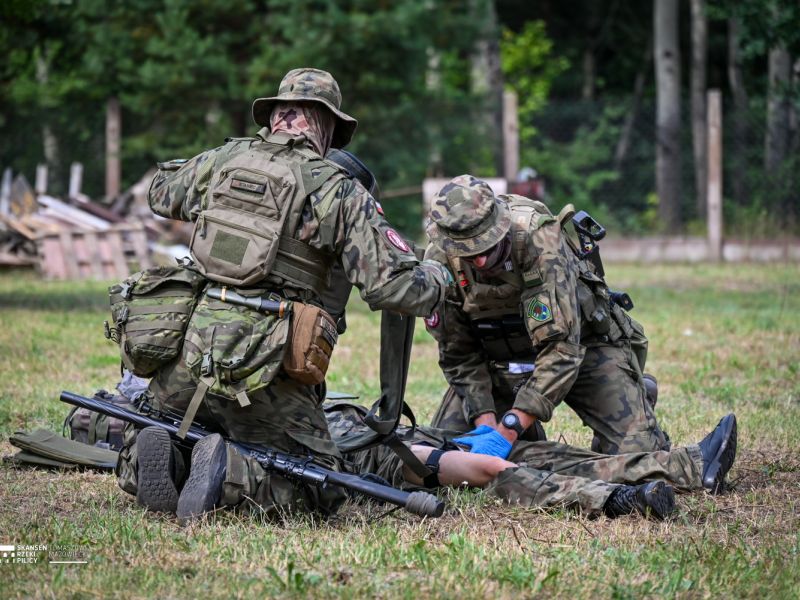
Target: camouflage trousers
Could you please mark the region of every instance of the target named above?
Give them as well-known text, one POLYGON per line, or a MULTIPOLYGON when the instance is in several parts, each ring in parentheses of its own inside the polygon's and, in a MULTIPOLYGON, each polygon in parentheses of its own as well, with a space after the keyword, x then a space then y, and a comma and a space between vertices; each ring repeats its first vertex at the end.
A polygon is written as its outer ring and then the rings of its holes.
MULTIPOLYGON (((301 456, 313 456, 318 463, 332 469, 339 470, 341 457, 330 436, 321 404, 324 394, 324 386, 307 386, 295 381, 281 370, 266 388, 248 394, 251 404, 243 408, 236 402, 208 393, 196 414, 194 422, 212 431, 217 431, 236 442, 264 445, 280 451, 301 456)), ((229 443, 226 475, 222 492, 222 505, 268 513, 283 512, 298 509, 333 514, 345 497, 344 492, 335 488, 321 490, 315 487, 302 485, 265 471, 256 461, 242 456, 229 443)), ((152 380, 147 393, 154 408, 182 415, 186 412, 196 387, 185 365, 178 361, 159 372, 152 380)), ((120 486, 129 493, 136 494, 136 453, 134 432, 126 434, 126 444, 121 453, 118 471, 120 486)), ((187 454, 182 462, 189 466, 191 458, 187 454)))
MULTIPOLYGON (((657 422, 652 408, 646 397, 646 391, 638 360, 626 340, 613 345, 605 343, 589 344, 576 381, 563 401, 578 414, 584 425, 590 427, 595 433, 594 449, 604 454, 613 454, 669 450, 670 444, 657 422)), ((435 427, 464 432, 473 428, 467 420, 468 413, 462 399, 450 387, 431 423, 435 427)), ((513 406, 515 386, 530 377, 530 373, 518 374, 510 373, 504 369, 496 368, 491 371, 493 395, 497 414, 501 415, 513 406)))
MULTIPOLYGON (((666 451, 644 452, 613 455, 605 455, 551 441, 537 442, 518 441, 507 459, 519 465, 501 472, 486 488, 489 493, 509 503, 530 507, 576 507, 588 513, 596 513, 600 511, 613 490, 621 484, 636 484, 653 480, 663 480, 684 491, 702 489, 702 456, 697 445, 666 451)), ((402 461, 387 447, 379 446, 364 451, 345 454, 346 468, 358 473, 372 472, 391 482, 395 487, 414 488, 404 478, 402 461)), ((409 428, 401 428, 398 432, 406 445, 425 444, 441 447, 443 440, 449 436, 447 432, 427 427, 419 427, 411 433, 409 428)))

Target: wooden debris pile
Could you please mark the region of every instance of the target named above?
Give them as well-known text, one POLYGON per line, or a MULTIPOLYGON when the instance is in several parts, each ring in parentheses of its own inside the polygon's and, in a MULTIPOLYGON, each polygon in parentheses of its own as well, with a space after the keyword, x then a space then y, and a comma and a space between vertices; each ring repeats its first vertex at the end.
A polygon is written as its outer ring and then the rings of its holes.
POLYGON ((73 165, 68 198, 64 200, 46 195, 46 174, 37 171, 37 185, 35 191, 21 173, 14 176, 9 168, 4 171, 0 191, 0 267, 34 267, 47 279, 91 279, 108 280, 123 279, 132 272, 153 266, 154 251, 179 256, 189 253, 183 246, 188 240, 188 233, 185 227, 176 226, 169 221, 158 219, 151 213, 147 204, 146 195, 153 173, 149 173, 108 206, 93 201, 80 192, 81 165, 73 165), (160 244, 179 244, 173 247, 160 244))

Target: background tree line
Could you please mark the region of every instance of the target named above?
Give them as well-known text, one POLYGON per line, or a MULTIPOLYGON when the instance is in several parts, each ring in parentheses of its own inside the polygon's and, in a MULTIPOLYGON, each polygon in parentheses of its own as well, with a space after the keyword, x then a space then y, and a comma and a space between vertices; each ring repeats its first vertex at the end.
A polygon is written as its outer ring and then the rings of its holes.
MULTIPOLYGON (((31 176, 37 162, 48 162, 53 193, 64 192, 69 164, 75 160, 85 163, 84 190, 95 199, 103 195, 105 110, 115 100, 122 109, 122 183, 131 185, 156 161, 194 153, 255 130, 249 113, 252 98, 272 94, 285 70, 307 64, 332 71, 342 87, 345 109, 361 121, 352 148, 377 174, 384 189, 416 185, 427 175, 453 175, 468 171, 485 176, 502 173, 502 89, 511 88, 519 95, 522 164, 532 166, 544 176, 554 208, 570 201, 595 211, 602 220, 628 231, 691 231, 704 212, 703 136, 705 89, 718 86, 725 95, 725 191, 728 223, 742 231, 796 230, 798 211, 798 121, 800 66, 800 7, 794 0, 655 0, 648 2, 485 0, 6 0, 0 7, 0 163, 31 176)), ((411 195, 385 202, 389 215, 412 235, 419 228, 419 202, 411 195)))

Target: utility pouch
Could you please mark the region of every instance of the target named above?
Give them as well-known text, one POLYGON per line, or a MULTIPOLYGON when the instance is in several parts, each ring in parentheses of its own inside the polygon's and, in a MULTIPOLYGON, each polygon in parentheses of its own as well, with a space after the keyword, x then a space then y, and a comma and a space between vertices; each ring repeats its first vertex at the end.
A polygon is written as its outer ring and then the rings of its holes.
MULTIPOLYGON (((116 451, 122 450, 126 421, 92 411, 88 409, 75 407, 71 410, 66 419, 64 425, 69 427, 69 435, 72 440, 86 444, 116 451)), ((96 392, 95 397, 129 410, 136 410, 134 405, 126 398, 120 395, 113 395, 103 390, 96 392)))
POLYGON ((335 320, 323 309, 313 305, 294 302, 289 347, 284 357, 283 366, 287 373, 294 379, 304 384, 315 385, 324 381, 334 347, 338 338, 335 320))
POLYGON ((577 296, 584 322, 588 327, 590 335, 606 337, 612 342, 616 341, 622 334, 611 316, 611 306, 607 288, 602 279, 587 269, 582 269, 577 284, 577 296))
MULTIPOLYGON (((199 301, 193 313, 187 330, 183 355, 185 363, 202 393, 197 402, 208 389, 215 394, 238 402, 242 407, 249 404, 248 393, 262 388, 269 384, 280 367, 284 354, 289 328, 288 318, 217 300, 205 295, 199 301)), ((263 296, 263 290, 235 288, 236 293, 242 296, 263 296)))
POLYGON ((199 273, 182 266, 159 266, 135 274, 121 283, 108 288, 114 328, 106 322, 106 337, 119 343, 121 356, 124 365, 137 376, 148 377, 161 367, 178 357, 183 343, 184 334, 200 290, 206 281, 199 273))

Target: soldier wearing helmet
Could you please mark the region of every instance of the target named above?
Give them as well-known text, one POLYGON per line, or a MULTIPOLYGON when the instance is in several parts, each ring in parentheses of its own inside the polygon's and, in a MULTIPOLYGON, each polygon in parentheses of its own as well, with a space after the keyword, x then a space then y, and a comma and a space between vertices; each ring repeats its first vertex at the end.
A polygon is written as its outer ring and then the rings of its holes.
POLYGON ((446 184, 432 201, 428 228, 429 244, 424 257, 448 264, 456 278, 457 295, 446 302, 446 310, 437 312, 425 321, 428 330, 439 343, 439 363, 450 386, 433 421, 433 426, 464 431, 476 427, 475 435, 463 439, 476 451, 505 457, 518 436, 534 439, 544 437, 540 423, 549 421, 555 407, 563 401, 570 406, 595 433, 593 449, 608 454, 651 451, 669 448, 668 439, 659 427, 647 397, 642 371, 646 352, 635 352, 632 343, 642 350, 643 330, 618 306, 609 300, 607 285, 588 262, 578 257, 562 228, 562 222, 540 202, 514 195, 496 196, 486 182, 465 174, 446 184))

